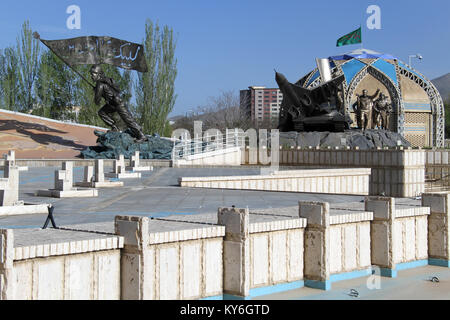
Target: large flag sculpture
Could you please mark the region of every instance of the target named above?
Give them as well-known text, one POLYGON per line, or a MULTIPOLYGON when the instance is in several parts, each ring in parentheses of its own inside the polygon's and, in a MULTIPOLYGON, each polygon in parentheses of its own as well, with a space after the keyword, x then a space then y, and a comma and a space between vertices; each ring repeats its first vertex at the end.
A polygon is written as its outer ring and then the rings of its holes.
POLYGON ((90 64, 94 65, 101 64, 109 64, 129 70, 135 70, 141 72, 147 72, 148 70, 144 54, 144 47, 139 44, 107 36, 89 36, 66 39, 58 40, 47 40, 41 39, 39 34, 36 31, 33 36, 38 39, 63 61, 85 80, 88 81, 72 66, 90 64))

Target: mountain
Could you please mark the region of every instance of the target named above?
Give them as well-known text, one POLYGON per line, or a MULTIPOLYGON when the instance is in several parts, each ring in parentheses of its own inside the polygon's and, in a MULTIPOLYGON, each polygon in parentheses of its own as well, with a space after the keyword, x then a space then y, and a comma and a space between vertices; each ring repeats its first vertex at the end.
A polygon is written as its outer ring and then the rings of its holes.
POLYGON ((448 73, 444 75, 433 80, 432 81, 432 82, 436 87, 440 93, 443 100, 449 100, 450 98, 450 73, 448 73))

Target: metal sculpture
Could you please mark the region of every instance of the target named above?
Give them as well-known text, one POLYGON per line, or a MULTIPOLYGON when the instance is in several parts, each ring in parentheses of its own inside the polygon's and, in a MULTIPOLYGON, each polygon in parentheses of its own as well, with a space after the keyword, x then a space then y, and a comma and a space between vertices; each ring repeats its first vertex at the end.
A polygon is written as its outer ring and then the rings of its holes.
POLYGON ((345 80, 343 75, 338 76, 331 80, 310 90, 289 82, 283 74, 276 72, 275 78, 278 85, 283 94, 283 102, 281 106, 279 128, 282 131, 335 131, 340 132, 350 128, 352 121, 343 109, 343 93, 342 82, 345 80))
POLYGON ((368 128, 369 122, 372 117, 372 111, 374 100, 378 95, 380 91, 378 88, 374 95, 368 95, 368 92, 365 88, 360 96, 357 93, 357 101, 353 104, 353 108, 356 114, 358 128, 365 130, 368 128))
POLYGON ((33 36, 46 46, 69 67, 93 88, 95 93, 95 103, 99 105, 103 97, 106 103, 99 111, 98 114, 103 121, 114 131, 120 131, 111 115, 117 112, 130 130, 135 139, 139 142, 146 141, 147 137, 143 133, 141 128, 133 117, 121 98, 119 89, 111 78, 106 77, 101 69, 100 64, 109 64, 129 70, 135 70, 141 72, 147 72, 148 70, 144 54, 144 49, 142 45, 106 36, 91 36, 57 40, 47 40, 41 39, 38 33, 34 31, 33 36), (94 85, 73 67, 76 65, 93 65, 90 70, 91 78, 95 84, 94 85))
POLYGON ((381 93, 378 99, 374 101, 373 112, 373 121, 372 128, 378 127, 378 128, 386 130, 389 130, 389 115, 392 113, 391 104, 387 96, 382 93, 381 93))

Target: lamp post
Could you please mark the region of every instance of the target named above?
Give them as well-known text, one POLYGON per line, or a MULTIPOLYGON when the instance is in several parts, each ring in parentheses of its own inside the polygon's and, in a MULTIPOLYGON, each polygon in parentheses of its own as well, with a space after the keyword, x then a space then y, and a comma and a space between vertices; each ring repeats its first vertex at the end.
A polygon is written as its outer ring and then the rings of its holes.
POLYGON ((409 66, 412 67, 411 62, 411 58, 419 58, 417 59, 422 60, 423 58, 420 54, 416 54, 414 55, 409 55, 409 66))

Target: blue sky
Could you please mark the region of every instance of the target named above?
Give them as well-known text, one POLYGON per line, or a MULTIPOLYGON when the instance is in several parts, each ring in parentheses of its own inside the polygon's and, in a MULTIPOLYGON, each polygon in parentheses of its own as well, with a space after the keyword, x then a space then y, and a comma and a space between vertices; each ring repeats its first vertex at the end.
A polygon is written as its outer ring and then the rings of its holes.
POLYGON ((82 0, 67 0, 12 1, 2 0, 3 7, 0 13, 0 48, 14 44, 23 22, 28 19, 33 30, 38 31, 43 39, 59 39, 85 35, 107 35, 140 43, 144 36, 144 26, 147 18, 172 27, 178 39, 176 54, 178 61, 178 74, 176 82, 176 92, 178 96, 172 115, 181 114, 206 103, 209 97, 218 95, 223 91, 244 89, 251 85, 276 86, 273 69, 283 73, 293 83, 315 67, 315 58, 343 53, 361 47, 357 44, 336 48, 336 39, 362 25, 363 48, 389 53, 408 63, 408 55, 419 53, 424 57, 423 61, 413 60, 413 65, 431 80, 450 71, 449 53, 450 49, 450 0, 409 1, 343 0, 339 1, 317 0, 313 1, 285 0, 274 1, 234 0, 219 1, 213 0, 130 0, 126 1, 82 0), (81 8, 81 30, 70 30, 66 28, 67 13, 66 8, 73 3, 81 8), (369 30, 365 24, 370 15, 365 12, 369 5, 378 5, 381 10, 381 30, 369 30))

